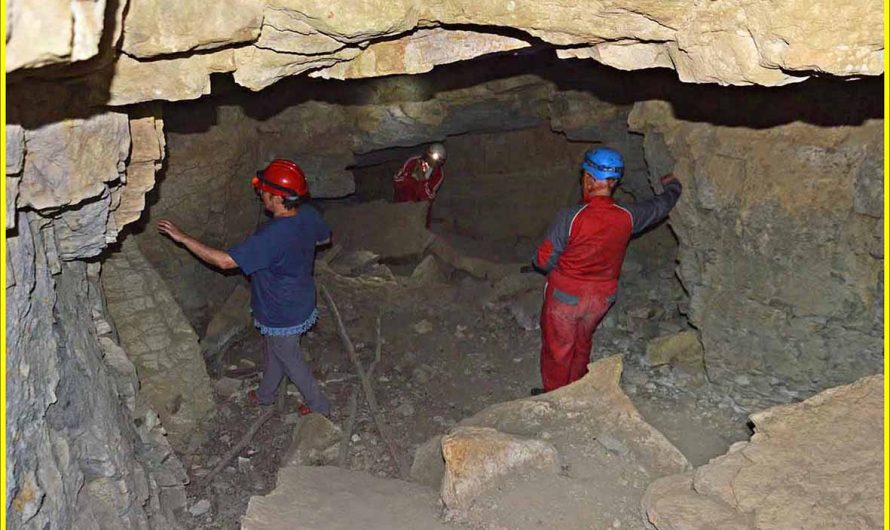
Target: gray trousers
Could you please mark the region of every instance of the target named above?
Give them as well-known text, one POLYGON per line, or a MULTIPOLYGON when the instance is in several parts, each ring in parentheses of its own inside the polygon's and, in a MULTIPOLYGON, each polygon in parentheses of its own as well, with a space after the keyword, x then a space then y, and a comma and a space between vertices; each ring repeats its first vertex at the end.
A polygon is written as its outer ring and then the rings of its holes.
POLYGON ((313 375, 311 370, 305 361, 300 345, 300 335, 279 336, 267 335, 263 337, 264 360, 263 375, 257 394, 261 403, 270 404, 274 402, 276 390, 285 374, 296 386, 313 412, 317 412, 326 416, 330 414, 330 404, 313 375))

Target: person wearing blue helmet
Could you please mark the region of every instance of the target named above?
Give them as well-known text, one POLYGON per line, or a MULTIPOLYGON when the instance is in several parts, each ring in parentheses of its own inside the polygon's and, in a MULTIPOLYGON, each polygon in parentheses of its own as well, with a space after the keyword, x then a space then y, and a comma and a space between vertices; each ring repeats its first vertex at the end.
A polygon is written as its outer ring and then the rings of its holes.
POLYGON ((618 152, 609 148, 599 148, 587 151, 581 165, 582 170, 597 180, 608 180, 613 179, 617 181, 623 176, 624 166, 623 156, 618 152))
POLYGON ((615 300, 620 271, 631 236, 639 234, 666 218, 681 195, 682 185, 671 173, 660 178, 665 190, 650 200, 620 206, 611 197, 624 173, 624 160, 619 151, 603 147, 587 151, 581 164, 582 176, 582 203, 559 212, 550 227, 533 260, 536 269, 547 274, 547 282, 541 315, 542 342, 540 364, 543 387, 531 390, 533 395, 550 391, 578 380, 587 373, 593 335, 598 325, 615 300))

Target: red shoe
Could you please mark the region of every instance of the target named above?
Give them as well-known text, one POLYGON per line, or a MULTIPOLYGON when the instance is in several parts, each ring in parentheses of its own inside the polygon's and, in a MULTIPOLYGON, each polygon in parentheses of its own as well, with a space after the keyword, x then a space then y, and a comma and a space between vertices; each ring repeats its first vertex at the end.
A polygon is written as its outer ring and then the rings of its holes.
POLYGON ((298 408, 298 412, 300 416, 305 416, 312 413, 311 409, 308 405, 304 404, 301 404, 298 408))
POLYGON ((253 406, 269 406, 269 404, 265 404, 260 401, 258 396, 256 390, 250 390, 247 395, 247 401, 253 406))

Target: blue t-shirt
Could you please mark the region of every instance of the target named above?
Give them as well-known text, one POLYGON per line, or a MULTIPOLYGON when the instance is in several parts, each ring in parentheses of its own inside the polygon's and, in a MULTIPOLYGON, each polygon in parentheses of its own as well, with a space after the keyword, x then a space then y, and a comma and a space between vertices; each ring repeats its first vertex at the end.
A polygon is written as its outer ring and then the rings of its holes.
POLYGON ((296 216, 275 218, 264 224, 250 237, 230 248, 228 252, 243 272, 251 278, 251 309, 260 328, 265 334, 275 334, 277 330, 284 334, 305 332, 317 317, 316 302, 316 293, 313 275, 314 260, 317 243, 327 240, 331 234, 331 228, 314 208, 305 205, 300 207, 296 216))

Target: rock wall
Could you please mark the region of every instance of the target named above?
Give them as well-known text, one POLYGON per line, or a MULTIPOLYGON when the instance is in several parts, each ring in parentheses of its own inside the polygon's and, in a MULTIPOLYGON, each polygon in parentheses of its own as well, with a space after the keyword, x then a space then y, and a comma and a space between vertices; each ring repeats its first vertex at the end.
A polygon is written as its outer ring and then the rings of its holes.
POLYGON ((184 506, 185 471, 170 448, 156 414, 140 395, 135 369, 117 342, 104 307, 96 258, 141 211, 146 190, 151 189, 163 150, 162 123, 155 108, 134 108, 130 115, 93 105, 89 96, 71 91, 63 84, 34 81, 29 91, 11 90, 7 95, 7 254, 6 273, 8 386, 7 390, 7 520, 11 528, 175 528, 175 511, 184 506))
POLYGON ((132 238, 127 238, 116 252, 107 258, 103 264, 102 285, 109 313, 115 324, 123 347, 138 371, 141 393, 157 412, 167 432, 171 444, 180 454, 189 452, 203 443, 202 426, 211 416, 214 406, 210 380, 206 370, 197 337, 166 285, 142 255, 132 238))
POLYGON ((139 250, 170 286, 175 300, 189 317, 192 325, 200 334, 208 320, 208 297, 210 305, 222 303, 240 279, 238 273, 222 273, 210 269, 185 250, 156 232, 155 224, 158 219, 170 218, 190 234, 213 246, 226 248, 256 227, 261 218, 260 206, 248 182, 255 171, 258 143, 256 125, 237 108, 224 106, 216 113, 212 107, 198 102, 179 112, 172 112, 167 134, 168 154, 158 189, 149 196, 150 209, 136 227, 139 250))
POLYGON ((712 380, 725 386, 749 409, 796 399, 882 370, 882 196, 883 127, 880 92, 875 82, 815 83, 766 92, 755 90, 726 91, 678 90, 671 101, 649 101, 637 104, 630 116, 631 128, 646 134, 646 154, 653 176, 670 166, 685 183, 684 194, 670 220, 680 242, 678 273, 690 297, 689 319, 701 332, 707 370, 712 380))
POLYGON ((141 398, 135 368, 113 338, 98 284, 98 265, 77 260, 61 261, 47 250, 57 246, 52 224, 35 212, 17 212, 15 233, 7 241, 7 370, 7 498, 6 517, 10 528, 176 528, 173 512, 185 505, 185 473, 166 441, 156 415, 141 398))

